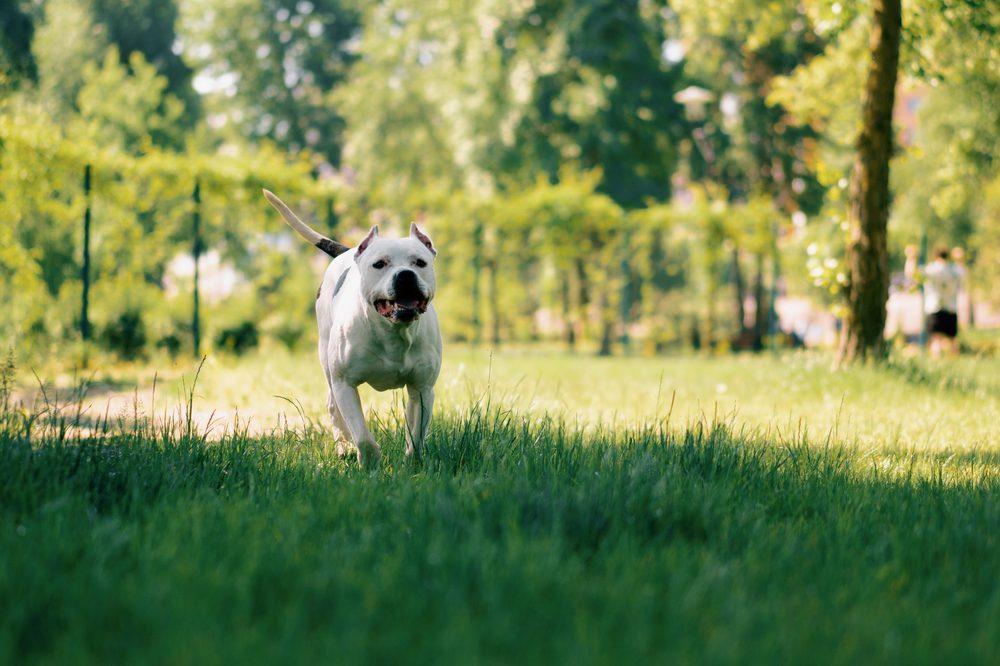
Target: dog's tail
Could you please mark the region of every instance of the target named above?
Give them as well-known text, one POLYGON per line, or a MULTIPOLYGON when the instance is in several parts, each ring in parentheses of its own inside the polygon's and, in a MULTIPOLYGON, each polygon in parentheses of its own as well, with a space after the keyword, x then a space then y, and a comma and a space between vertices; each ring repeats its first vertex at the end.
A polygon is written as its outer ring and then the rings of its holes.
POLYGON ((295 215, 278 197, 264 188, 263 193, 268 201, 282 216, 287 223, 308 242, 332 257, 336 257, 350 249, 349 247, 324 236, 313 229, 295 215))

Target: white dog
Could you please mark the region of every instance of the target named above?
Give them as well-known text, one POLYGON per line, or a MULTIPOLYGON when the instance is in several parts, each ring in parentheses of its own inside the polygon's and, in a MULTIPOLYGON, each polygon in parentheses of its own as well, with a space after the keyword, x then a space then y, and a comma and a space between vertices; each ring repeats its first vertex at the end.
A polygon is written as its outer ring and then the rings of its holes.
POLYGON ((305 224, 275 195, 264 189, 264 196, 294 230, 315 246, 333 257, 317 294, 316 309, 319 331, 319 357, 329 385, 328 407, 341 455, 347 453, 345 438, 350 437, 362 465, 373 466, 379 463, 381 451, 366 423, 357 387, 365 382, 378 391, 406 387, 406 454, 420 457, 432 413, 434 388, 442 360, 442 344, 438 320, 432 301, 435 293, 434 261, 436 253, 430 238, 412 223, 408 239, 379 239, 376 225, 354 250, 323 236, 305 224))

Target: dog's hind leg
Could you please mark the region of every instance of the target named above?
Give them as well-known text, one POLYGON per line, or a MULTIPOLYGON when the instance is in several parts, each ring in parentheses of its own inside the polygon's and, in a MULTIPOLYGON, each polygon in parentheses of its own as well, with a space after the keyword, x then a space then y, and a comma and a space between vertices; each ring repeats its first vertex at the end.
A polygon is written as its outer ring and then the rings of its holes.
POLYGON ((337 454, 342 457, 346 455, 350 452, 350 432, 337 404, 333 389, 333 381, 327 366, 323 349, 321 346, 320 356, 323 363, 324 373, 328 383, 328 388, 327 408, 331 421, 333 438, 337 445, 337 454))
POLYGON ((337 445, 337 454, 342 457, 347 455, 350 451, 349 431, 337 404, 332 389, 328 394, 327 408, 332 422, 333 437, 337 445))
POLYGON ((328 362, 328 351, 329 331, 322 326, 323 316, 319 314, 321 303, 317 302, 318 319, 320 323, 319 357, 321 366, 328 384, 328 392, 327 407, 331 420, 333 437, 336 444, 337 455, 343 457, 350 452, 349 438, 350 434, 336 401, 333 390, 333 381, 328 362))

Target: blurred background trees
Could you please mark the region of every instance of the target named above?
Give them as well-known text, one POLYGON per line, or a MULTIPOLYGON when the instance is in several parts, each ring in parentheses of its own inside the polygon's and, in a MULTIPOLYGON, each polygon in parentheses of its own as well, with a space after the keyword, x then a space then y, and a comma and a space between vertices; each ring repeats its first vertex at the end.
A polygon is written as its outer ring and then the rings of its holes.
MULTIPOLYGON (((414 217, 428 227, 439 246, 444 328, 453 339, 492 344, 548 341, 605 353, 626 349, 648 353, 674 348, 764 349, 779 333, 775 303, 795 297, 840 314, 851 283, 846 261, 851 183, 873 12, 872 3, 622 0, 265 0, 13 0, 0 11, 0 303, 10 315, 0 324, 2 340, 45 354, 79 337, 83 211, 91 205, 94 344, 174 352, 191 348, 193 215, 200 212, 206 340, 233 351, 259 344, 303 345, 311 337, 309 276, 319 270, 259 200, 260 185, 280 192, 319 228, 350 242, 374 221, 400 233, 414 217), (89 195, 82 185, 87 164, 94 174, 89 195)), ((939 242, 966 247, 975 301, 997 303, 1000 176, 994 157, 1000 133, 1000 17, 976 3, 919 0, 904 5, 885 257, 890 272, 902 269, 904 246, 939 242)))

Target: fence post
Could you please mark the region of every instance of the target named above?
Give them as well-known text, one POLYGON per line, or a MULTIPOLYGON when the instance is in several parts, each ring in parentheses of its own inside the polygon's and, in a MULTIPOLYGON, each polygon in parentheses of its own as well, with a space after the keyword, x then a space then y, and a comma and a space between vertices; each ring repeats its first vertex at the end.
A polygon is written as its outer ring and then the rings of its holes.
POLYGON ((480 295, 481 291, 480 284, 483 254, 483 225, 477 218, 473 232, 474 253, 472 258, 473 276, 471 300, 472 306, 471 321, 473 329, 472 345, 477 346, 481 343, 481 322, 479 308, 480 295))
POLYGON ((620 268, 623 279, 620 298, 620 316, 622 328, 620 337, 623 353, 627 355, 630 345, 629 328, 631 308, 631 296, 632 282, 631 269, 629 261, 631 238, 630 229, 626 228, 622 236, 622 249, 620 261, 620 268))
POLYGON ((82 285, 81 321, 80 326, 82 340, 87 341, 91 336, 91 328, 89 318, 90 263, 90 238, 91 216, 91 165, 86 163, 84 171, 84 179, 83 184, 85 200, 84 226, 83 230, 82 285))
POLYGON ((194 267, 193 274, 193 310, 192 317, 193 351, 196 358, 200 356, 200 315, 199 292, 199 261, 202 250, 200 233, 201 211, 200 181, 196 179, 192 197, 193 201, 193 242, 192 251, 194 267))

